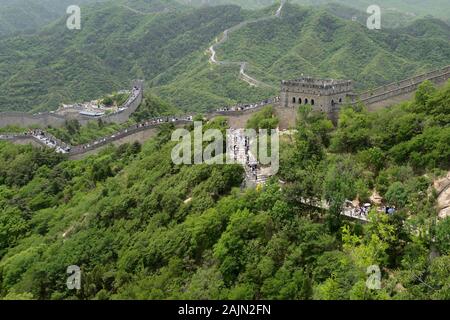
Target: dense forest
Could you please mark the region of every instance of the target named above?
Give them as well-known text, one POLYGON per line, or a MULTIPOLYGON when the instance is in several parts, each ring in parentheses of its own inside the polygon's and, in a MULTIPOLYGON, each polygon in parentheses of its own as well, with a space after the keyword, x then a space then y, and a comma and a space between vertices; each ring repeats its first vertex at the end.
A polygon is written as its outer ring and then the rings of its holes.
POLYGON ((317 77, 354 80, 357 91, 396 81, 447 64, 450 58, 450 27, 440 20, 430 19, 417 20, 407 27, 395 29, 384 29, 373 32, 367 29, 365 25, 341 18, 326 8, 311 8, 298 6, 287 3, 280 19, 272 19, 252 24, 230 34, 229 40, 217 49, 217 60, 222 61, 248 61, 246 72, 253 77, 272 85, 272 89, 243 86, 243 82, 238 79, 239 66, 209 66, 204 55, 197 58, 196 63, 186 70, 184 65, 179 65, 181 72, 173 68, 166 72, 178 74, 174 83, 158 76, 155 91, 161 96, 182 107, 197 110, 230 104, 236 101, 243 102, 250 102, 278 94, 280 80, 297 78, 302 74, 317 77), (231 101, 221 101, 221 96, 231 99, 231 101), (213 93, 214 98, 205 92, 213 93))
MULTIPOLYGON (((0 142, 0 297, 4 299, 364 299, 450 299, 450 218, 438 221, 432 181, 450 170, 450 83, 439 90, 427 81, 418 90, 414 100, 372 113, 361 105, 343 107, 336 128, 323 114, 313 112, 307 107, 300 108, 296 129, 283 137, 281 148, 281 171, 262 188, 242 189, 243 169, 237 165, 174 165, 171 160, 171 151, 175 143, 170 141, 173 128, 169 125, 162 126, 157 137, 142 145, 136 143, 108 148, 83 160, 72 161, 48 150, 0 142), (390 204, 398 209, 392 216, 372 210, 369 223, 345 219, 340 214, 345 199, 367 200, 374 189, 390 204), (82 269, 82 289, 71 291, 66 288, 66 268, 76 264, 82 269), (381 290, 367 289, 367 267, 378 265, 382 274, 381 290), (326 199, 330 205, 329 210, 318 209, 314 204, 326 199)), ((266 108, 250 120, 248 127, 276 126, 271 109, 266 108)), ((226 120, 219 118, 204 125, 204 130, 211 128, 226 129, 226 120)))
MULTIPOLYGON (((106 123, 100 119, 90 121, 82 127, 77 120, 69 120, 65 122, 64 126, 60 127, 54 127, 50 126, 46 128, 39 128, 45 130, 57 138, 73 146, 88 143, 100 138, 106 137, 133 125, 155 117, 176 115, 181 113, 179 109, 168 103, 160 98, 149 93, 146 93, 142 102, 138 109, 133 113, 128 121, 119 125, 115 123, 106 123)), ((4 128, 0 128, 0 132, 10 133, 14 132, 19 133, 24 131, 24 129, 16 126, 8 126, 4 128)))
POLYGON ((280 80, 297 77, 301 74, 354 80, 358 91, 371 88, 446 65, 450 58, 450 26, 444 22, 430 17, 415 20, 406 26, 394 29, 368 30, 365 26, 366 13, 340 6, 306 7, 288 3, 283 11, 281 19, 271 19, 248 25, 232 34, 227 42, 218 48, 217 55, 220 61, 248 61, 247 73, 272 85, 273 89, 250 87, 239 79, 239 66, 218 66, 210 64, 207 49, 224 30, 248 19, 273 16, 279 4, 257 10, 245 10, 235 5, 192 7, 180 5, 175 1, 111 1, 82 8, 82 30, 67 30, 64 17, 30 35, 7 36, 0 38, 0 110, 40 111, 56 109, 60 103, 78 102, 99 98, 110 92, 128 87, 132 79, 144 79, 148 90, 182 109, 196 112, 209 110, 239 102, 255 102, 277 94, 280 80), (351 21, 353 14, 363 18, 358 21, 351 21))
POLYGON ((139 14, 124 6, 113 3, 92 7, 83 13, 83 24, 81 30, 70 31, 66 27, 66 19, 61 19, 45 28, 37 34, 0 38, 0 110, 26 110, 55 109, 61 102, 80 102, 89 99, 97 99, 108 93, 121 89, 128 89, 132 79, 144 78, 150 80, 199 50, 203 50, 215 36, 225 29, 241 21, 243 17, 239 7, 213 7, 194 10, 159 13, 139 14))
POLYGON ((67 8, 72 5, 76 5, 81 7, 83 11, 93 9, 97 4, 112 3, 117 5, 130 7, 143 13, 154 12, 160 12, 166 10, 172 10, 184 7, 176 0, 77 0, 76 4, 71 0, 0 0, 0 37, 5 36, 23 34, 23 33, 30 34, 34 33, 41 28, 65 16, 67 8))

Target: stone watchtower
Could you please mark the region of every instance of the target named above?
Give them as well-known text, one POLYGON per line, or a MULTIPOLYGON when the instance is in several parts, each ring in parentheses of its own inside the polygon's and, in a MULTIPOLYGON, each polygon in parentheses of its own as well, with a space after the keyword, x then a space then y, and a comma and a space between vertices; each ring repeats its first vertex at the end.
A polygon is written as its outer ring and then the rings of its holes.
POLYGON ((345 102, 347 98, 351 98, 353 95, 353 85, 351 80, 316 79, 309 77, 303 77, 295 80, 283 80, 281 83, 280 103, 282 107, 291 108, 300 107, 304 105, 311 105, 314 111, 319 111, 326 112, 333 121, 337 119, 337 117, 340 105, 345 102))

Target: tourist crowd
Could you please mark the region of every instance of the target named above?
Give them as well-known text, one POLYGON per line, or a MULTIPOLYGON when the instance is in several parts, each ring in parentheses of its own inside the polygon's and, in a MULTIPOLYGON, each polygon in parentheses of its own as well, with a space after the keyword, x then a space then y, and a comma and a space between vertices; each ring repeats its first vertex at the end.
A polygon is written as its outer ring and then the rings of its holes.
POLYGON ((279 97, 274 97, 276 98, 272 98, 264 100, 258 103, 250 104, 239 104, 234 106, 228 107, 224 107, 216 109, 217 112, 229 112, 242 111, 249 110, 261 107, 266 105, 275 103, 279 101, 279 97))
POLYGON ((31 136, 38 140, 44 145, 50 148, 51 148, 55 149, 57 153, 69 153, 71 149, 70 146, 67 145, 63 143, 50 134, 39 129, 33 129, 35 130, 30 130, 24 133, 24 136, 31 136))
POLYGON ((73 148, 73 153, 78 153, 96 147, 100 144, 105 144, 123 137, 127 135, 141 130, 149 127, 164 123, 172 123, 180 121, 192 121, 194 117, 190 116, 180 117, 170 116, 172 117, 160 117, 151 119, 131 126, 123 130, 113 134, 108 137, 104 137, 95 141, 82 145, 73 148))
MULTIPOLYGON (((244 168, 246 173, 247 179, 256 183, 259 181, 264 181, 265 177, 260 174, 260 172, 257 160, 254 155, 250 152, 250 148, 251 142, 249 137, 245 136, 242 129, 230 129, 229 134, 228 141, 232 142, 231 146, 228 146, 228 152, 231 152, 232 157, 236 163, 241 164, 244 168)), ((230 153, 228 156, 230 157, 230 153)))

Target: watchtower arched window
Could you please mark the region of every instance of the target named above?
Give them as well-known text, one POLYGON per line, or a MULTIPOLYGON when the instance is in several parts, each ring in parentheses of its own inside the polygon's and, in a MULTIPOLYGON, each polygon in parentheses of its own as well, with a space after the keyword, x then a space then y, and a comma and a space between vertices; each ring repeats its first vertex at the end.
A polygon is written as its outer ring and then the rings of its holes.
POLYGON ((294 102, 292 103, 296 103, 296 98, 294 96, 292 101, 294 102))
POLYGON ((332 106, 336 105, 335 104, 334 100, 331 101, 332 106))
POLYGON ((309 99, 305 98, 305 104, 308 104, 308 100, 309 99))
POLYGON ((315 100, 313 99, 311 99, 311 105, 315 105, 315 100))
POLYGON ((298 102, 301 106, 302 102, 302 99, 300 98, 298 98, 298 102))
POLYGON ((339 103, 342 103, 342 98, 340 98, 339 101, 339 103))

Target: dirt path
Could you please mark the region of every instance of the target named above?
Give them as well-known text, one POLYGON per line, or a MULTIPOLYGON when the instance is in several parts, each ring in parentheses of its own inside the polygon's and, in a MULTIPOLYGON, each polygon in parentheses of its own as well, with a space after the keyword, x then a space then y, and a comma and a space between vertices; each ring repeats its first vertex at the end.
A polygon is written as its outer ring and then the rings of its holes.
POLYGON ((237 62, 227 61, 218 61, 216 55, 217 55, 216 48, 226 42, 230 33, 238 30, 251 23, 255 23, 275 18, 281 17, 281 13, 284 6, 286 0, 281 0, 280 6, 274 15, 257 19, 242 22, 237 25, 230 28, 224 31, 220 39, 216 39, 216 43, 209 47, 210 59, 209 58, 210 63, 217 65, 239 65, 240 69, 239 78, 247 83, 252 86, 261 87, 275 88, 274 86, 263 82, 252 77, 246 73, 248 63, 244 61, 237 62))

